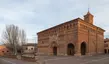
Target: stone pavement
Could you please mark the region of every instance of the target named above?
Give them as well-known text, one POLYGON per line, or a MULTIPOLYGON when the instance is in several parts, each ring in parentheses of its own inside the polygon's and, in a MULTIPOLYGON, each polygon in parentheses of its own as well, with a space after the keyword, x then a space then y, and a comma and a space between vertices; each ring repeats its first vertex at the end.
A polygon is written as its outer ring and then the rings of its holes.
MULTIPOLYGON (((78 57, 74 56, 40 56, 40 58, 41 62, 45 62, 45 64, 109 64, 109 55, 107 54, 103 55, 99 55, 89 56, 82 56, 78 57)), ((6 58, 0 57, 0 64, 38 64, 35 62, 29 62, 15 59, 6 58)))
POLYGON ((82 56, 78 57, 74 56, 46 56, 43 58, 45 62, 45 64, 109 64, 109 55, 96 55, 92 56, 82 56))

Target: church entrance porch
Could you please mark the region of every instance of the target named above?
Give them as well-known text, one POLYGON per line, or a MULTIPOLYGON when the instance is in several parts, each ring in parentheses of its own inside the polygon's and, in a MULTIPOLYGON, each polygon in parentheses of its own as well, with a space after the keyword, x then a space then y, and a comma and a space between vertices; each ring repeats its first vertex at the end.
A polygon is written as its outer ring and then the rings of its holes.
POLYGON ((53 47, 53 55, 57 55, 57 47, 55 47, 57 46, 53 47))
POLYGON ((68 43, 67 50, 67 54, 70 55, 74 55, 75 51, 74 50, 74 46, 71 42, 69 45, 68 43))
POLYGON ((59 52, 58 53, 59 46, 56 41, 52 41, 54 42, 51 42, 50 47, 50 51, 51 53, 49 54, 56 56, 57 56, 59 52))
POLYGON ((83 42, 81 44, 81 55, 86 55, 86 44, 87 43, 83 42))

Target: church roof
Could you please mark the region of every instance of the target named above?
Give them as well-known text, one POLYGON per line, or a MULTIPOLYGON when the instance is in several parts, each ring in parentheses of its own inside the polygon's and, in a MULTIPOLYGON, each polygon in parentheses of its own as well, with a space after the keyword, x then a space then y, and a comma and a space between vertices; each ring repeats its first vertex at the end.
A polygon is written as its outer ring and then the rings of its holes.
POLYGON ((54 28, 62 25, 65 24, 69 23, 73 21, 74 22, 77 20, 81 19, 82 20, 81 18, 77 18, 63 23, 62 23, 52 27, 39 32, 37 34, 48 30, 54 28))

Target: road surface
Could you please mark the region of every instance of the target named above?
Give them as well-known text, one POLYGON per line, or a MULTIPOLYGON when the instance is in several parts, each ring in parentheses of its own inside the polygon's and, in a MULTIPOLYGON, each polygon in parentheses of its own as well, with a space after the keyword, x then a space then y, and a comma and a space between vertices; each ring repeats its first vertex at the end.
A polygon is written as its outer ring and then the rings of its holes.
POLYGON ((38 64, 35 62, 30 62, 19 60, 15 59, 7 58, 0 57, 0 64, 38 64))

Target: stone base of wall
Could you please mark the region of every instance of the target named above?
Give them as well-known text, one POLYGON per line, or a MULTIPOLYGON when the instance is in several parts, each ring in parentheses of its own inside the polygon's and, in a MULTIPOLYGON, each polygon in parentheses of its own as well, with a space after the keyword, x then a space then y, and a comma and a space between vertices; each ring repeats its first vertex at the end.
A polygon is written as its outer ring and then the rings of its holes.
POLYGON ((75 56, 81 56, 81 53, 77 53, 75 54, 73 55, 75 56))
MULTIPOLYGON (((93 52, 89 53, 86 53, 86 56, 98 55, 99 54, 104 54, 104 52, 100 52, 96 53, 97 52, 93 52)), ((40 56, 54 56, 53 53, 43 54, 45 53, 39 53, 40 56)), ((67 54, 59 53, 57 53, 57 56, 69 56, 67 54)), ((82 56, 81 53, 77 53, 75 54, 73 55, 75 56, 82 56)))

